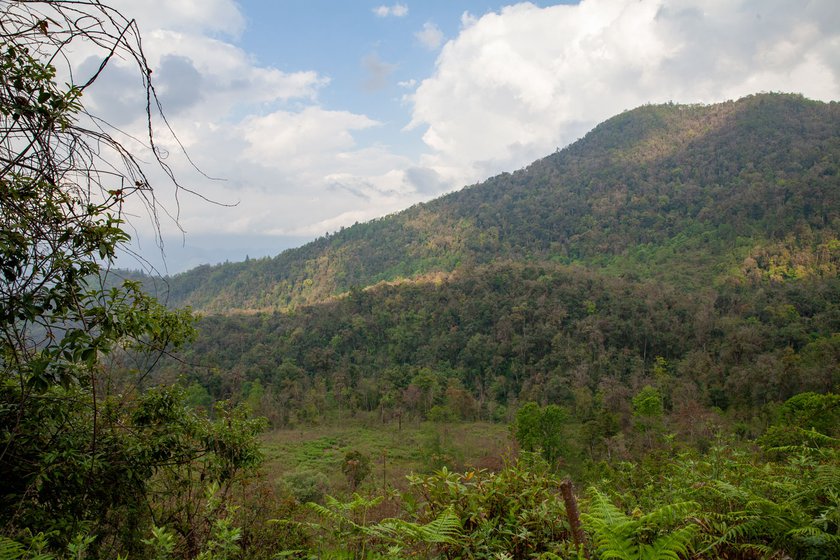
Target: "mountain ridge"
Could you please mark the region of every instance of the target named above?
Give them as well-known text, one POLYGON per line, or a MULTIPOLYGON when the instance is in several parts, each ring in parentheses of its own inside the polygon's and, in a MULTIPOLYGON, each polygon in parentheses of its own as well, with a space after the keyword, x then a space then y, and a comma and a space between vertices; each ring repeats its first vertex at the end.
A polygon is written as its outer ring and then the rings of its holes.
POLYGON ((542 260, 589 265, 617 274, 648 275, 674 261, 699 263, 676 281, 689 282, 699 274, 699 283, 723 282, 743 261, 793 235, 798 249, 815 251, 837 237, 839 200, 836 188, 840 155, 840 104, 811 101, 791 94, 762 94, 714 105, 646 105, 612 117, 569 146, 512 173, 504 173, 404 211, 347 228, 272 258, 198 268, 168 279, 170 304, 187 304, 205 312, 282 310, 329 299, 358 287, 454 270, 466 264, 479 265, 499 260, 542 260))
POLYGON ((509 412, 525 401, 565 405, 594 426, 607 417, 627 429, 633 424, 632 397, 648 385, 662 392, 665 407, 674 412, 723 411, 747 433, 761 433, 759 409, 803 391, 838 391, 840 368, 840 106, 791 95, 765 94, 712 106, 649 105, 613 117, 574 144, 512 173, 506 173, 388 217, 351 227, 274 258, 202 269, 170 280, 174 292, 203 312, 197 340, 185 350, 184 359, 161 363, 159 376, 183 379, 194 392, 218 399, 247 398, 278 427, 318 421, 329 407, 429 418, 433 406, 447 405, 461 417, 510 421, 509 412))

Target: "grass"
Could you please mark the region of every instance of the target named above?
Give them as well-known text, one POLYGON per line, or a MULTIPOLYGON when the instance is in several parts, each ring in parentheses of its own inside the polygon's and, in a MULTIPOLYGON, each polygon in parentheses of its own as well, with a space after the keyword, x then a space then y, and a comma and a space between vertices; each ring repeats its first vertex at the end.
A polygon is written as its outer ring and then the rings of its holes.
POLYGON ((396 421, 384 424, 371 417, 360 415, 353 418, 307 427, 271 431, 263 437, 266 470, 271 479, 278 481, 294 472, 309 471, 323 474, 328 482, 326 492, 335 495, 347 494, 351 489, 340 468, 347 452, 357 450, 371 459, 371 472, 360 488, 361 491, 388 488, 405 489, 407 474, 422 472, 429 472, 445 466, 451 470, 461 471, 476 468, 499 469, 510 454, 512 443, 507 425, 482 422, 470 422, 439 424, 428 422, 403 422, 400 429, 396 421))

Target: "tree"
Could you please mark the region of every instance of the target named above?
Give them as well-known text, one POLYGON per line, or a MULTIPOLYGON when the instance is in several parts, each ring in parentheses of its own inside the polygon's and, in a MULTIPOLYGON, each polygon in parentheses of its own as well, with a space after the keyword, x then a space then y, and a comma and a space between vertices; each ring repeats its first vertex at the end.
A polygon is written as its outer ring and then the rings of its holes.
POLYGON ((342 466, 342 471, 347 478, 354 492, 358 486, 371 472, 370 458, 357 450, 351 450, 345 456, 342 466))
POLYGON ((643 443, 647 449, 653 447, 654 443, 664 428, 663 422, 664 412, 663 398, 659 390, 649 385, 647 385, 632 398, 633 414, 635 427, 643 436, 643 443))
MULTIPOLYGON (((182 342, 190 334, 187 315, 168 312, 131 283, 115 286, 107 271, 118 250, 130 238, 124 230, 123 203, 130 197, 150 201, 152 216, 156 216, 154 196, 143 165, 116 139, 106 131, 107 124, 86 112, 80 99, 114 54, 135 59, 152 106, 156 100, 134 22, 95 0, 90 1, 1 2, 0 35, 4 44, 0 57, 0 208, 0 275, 0 329, 3 373, 12 375, 24 398, 32 391, 40 394, 58 384, 66 388, 89 378, 100 353, 107 353, 117 345, 137 345, 162 349, 171 342, 182 342), (104 50, 99 72, 80 84, 57 85, 55 61, 63 59, 69 46, 78 40, 93 43, 104 50)), ((154 154, 156 148, 150 115, 148 140, 154 154)), ((159 158, 159 165, 169 173, 169 167, 159 158)))
MULTIPOLYGON (((0 533, 14 537, 24 530, 47 533, 59 548, 79 533, 93 533, 94 546, 133 551, 142 545, 140 538, 152 523, 177 519, 180 514, 164 504, 154 505, 153 487, 168 483, 184 489, 204 480, 228 486, 240 469, 252 466, 260 459, 254 438, 261 425, 227 413, 225 422, 215 424, 187 409, 181 391, 164 388, 151 392, 142 391, 143 374, 134 386, 122 385, 117 393, 107 376, 106 360, 121 353, 158 355, 192 338, 194 321, 189 310, 170 311, 142 291, 139 284, 116 281, 109 270, 119 248, 130 239, 124 228, 124 202, 131 197, 145 201, 155 222, 158 210, 146 167, 111 134, 116 130, 84 109, 83 94, 115 55, 135 63, 147 96, 148 147, 177 189, 182 189, 157 151, 152 116, 159 108, 135 22, 96 0, 0 1, 0 310, 0 504, 0 533), (81 42, 100 49, 101 65, 92 76, 74 76, 68 57, 72 45, 81 42), (63 60, 69 65, 59 73, 71 82, 59 86, 57 64, 63 60)), ((189 527, 182 534, 195 535, 189 527)))
POLYGON ((517 411, 514 429, 514 435, 521 448, 526 451, 540 451, 545 459, 552 465, 569 454, 568 433, 567 425, 570 420, 570 415, 566 409, 560 406, 551 404, 541 408, 535 402, 528 402, 517 411))
POLYGON ((632 400, 633 408, 633 413, 635 417, 645 419, 654 419, 659 418, 664 414, 663 400, 659 390, 648 385, 643 388, 632 400))

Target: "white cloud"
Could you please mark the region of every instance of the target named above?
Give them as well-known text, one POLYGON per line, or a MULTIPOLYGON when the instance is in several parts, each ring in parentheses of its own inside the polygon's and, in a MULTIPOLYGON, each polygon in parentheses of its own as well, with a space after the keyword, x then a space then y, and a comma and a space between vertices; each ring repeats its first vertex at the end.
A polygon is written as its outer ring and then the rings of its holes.
POLYGON ((314 164, 330 164, 330 160, 343 151, 353 148, 354 142, 351 131, 369 128, 378 124, 370 118, 344 111, 328 111, 312 105, 299 112, 277 111, 264 116, 247 117, 239 126, 240 132, 248 144, 244 154, 249 161, 270 167, 276 167, 281 169, 310 170, 314 164))
POLYGON ((577 5, 562 5, 540 8, 526 2, 477 18, 464 13, 460 34, 443 48, 432 76, 422 81, 414 94, 407 96, 412 108, 411 128, 420 127, 430 152, 421 162, 452 184, 466 184, 504 170, 515 169, 576 139, 604 118, 648 102, 715 102, 765 90, 802 92, 807 96, 825 100, 840 98, 840 21, 834 0, 813 1, 807 4, 757 0, 687 0, 586 0, 577 5))
POLYGON ((435 50, 440 47, 444 38, 444 34, 436 24, 432 22, 426 22, 421 30, 415 33, 415 36, 426 49, 435 50))
POLYGON ((388 63, 382 60, 377 53, 371 53, 362 58, 361 65, 367 74, 363 84, 364 88, 369 91, 373 91, 382 89, 388 85, 388 78, 396 68, 396 65, 388 63))
MULTIPOLYGON (((275 68, 256 65, 244 51, 229 43, 196 34, 160 29, 148 31, 145 51, 156 88, 168 117, 177 122, 179 116, 188 123, 178 127, 178 134, 187 140, 189 129, 197 123, 224 122, 231 119, 241 119, 243 114, 261 111, 264 107, 288 102, 292 100, 314 101, 319 90, 330 82, 314 71, 284 72, 275 68)), ((145 96, 142 88, 138 88, 138 73, 136 65, 113 59, 98 80, 86 93, 86 106, 107 121, 119 125, 135 121, 140 127, 145 121, 145 96)), ((101 56, 91 56, 78 65, 77 74, 84 79, 96 72, 101 56)))
MULTIPOLYGON (((225 204, 238 203, 235 208, 209 204, 181 193, 182 211, 178 215, 178 202, 161 171, 151 168, 150 179, 160 188, 155 192, 157 208, 170 210, 189 235, 318 235, 352 215, 359 219, 373 218, 418 200, 400 170, 412 166, 411 159, 393 154, 386 145, 357 145, 354 134, 380 126, 379 122, 361 113, 322 107, 317 96, 330 80, 314 71, 286 72, 256 63, 253 57, 218 33, 237 34, 243 20, 233 2, 208 2, 209 13, 226 14, 227 25, 190 19, 193 8, 200 4, 185 2, 167 12, 161 5, 159 17, 146 5, 126 9, 126 15, 138 17, 143 27, 144 46, 155 84, 170 123, 178 135, 177 141, 159 121, 156 142, 181 183, 205 197, 225 204), (225 180, 213 182, 197 172, 182 154, 179 141, 202 172, 225 180)), ((122 138, 146 162, 154 159, 147 149, 131 138, 144 139, 145 100, 136 68, 115 58, 85 96, 86 107, 131 135, 122 138)), ((150 238, 151 223, 140 201, 133 199, 126 204, 137 238, 150 238)), ((394 68, 374 55, 365 61, 372 87, 385 80, 394 68)), ((76 65, 85 79, 97 70, 101 58, 88 51, 76 65)), ((164 235, 177 237, 177 224, 161 215, 160 229, 164 235)))
POLYGON ((470 27, 478 21, 478 18, 472 14, 468 11, 464 11, 461 17, 461 27, 464 28, 470 27))
POLYGON ((271 67, 258 66, 243 50, 231 44, 212 38, 162 29, 157 29, 148 34, 152 40, 146 50, 153 68, 157 67, 165 56, 175 53, 180 57, 187 58, 208 82, 206 91, 229 106, 251 103, 262 103, 288 100, 294 98, 313 98, 319 88, 327 84, 328 80, 311 71, 287 73, 271 67))
POLYGON ((140 2, 133 0, 110 0, 107 4, 115 8, 125 15, 137 20, 142 35, 152 28, 164 28, 172 30, 198 33, 221 32, 236 37, 245 30, 246 21, 236 4, 229 0, 144 0, 140 2))
POLYGON ((405 17, 408 13, 408 5, 398 3, 391 6, 381 5, 373 9, 374 14, 379 17, 405 17))
MULTIPOLYGON (((325 106, 320 98, 341 99, 326 76, 314 70, 287 72, 259 63, 235 43, 247 22, 233 0, 132 1, 120 0, 116 5, 138 19, 155 81, 174 128, 198 167, 226 181, 209 181, 190 168, 173 137, 160 128, 158 139, 181 182, 215 201, 241 203, 234 210, 185 199, 180 221, 189 234, 272 235, 313 235, 395 211, 431 196, 527 164, 578 138, 603 119, 648 102, 714 102, 760 91, 797 91, 818 99, 840 99, 840 13, 834 0, 795 3, 784 0, 584 0, 579 4, 541 8, 525 2, 480 17, 464 12, 458 34, 447 41, 432 22, 416 35, 403 37, 440 49, 433 74, 418 82, 400 75, 409 127, 422 133, 424 144, 418 149, 414 137, 394 138, 385 135, 399 116, 389 111, 377 112, 377 119, 342 105, 325 106)), ((142 139, 143 97, 136 70, 116 59, 84 97, 87 107, 142 139)), ((372 55, 361 62, 373 91, 398 72, 396 67, 372 55)), ((409 11, 404 3, 377 7, 380 17, 403 17, 409 11)), ((92 74, 100 61, 85 52, 77 64, 92 74)), ((171 191, 158 191, 161 205, 176 208, 171 191)), ((417 77, 417 70, 401 59, 399 69, 417 77)))

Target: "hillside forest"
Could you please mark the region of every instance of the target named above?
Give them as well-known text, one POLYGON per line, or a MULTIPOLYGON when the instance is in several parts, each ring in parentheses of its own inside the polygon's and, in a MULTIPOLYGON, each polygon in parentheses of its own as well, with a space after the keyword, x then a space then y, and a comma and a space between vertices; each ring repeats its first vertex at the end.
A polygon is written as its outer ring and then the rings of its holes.
POLYGON ((762 93, 715 105, 646 105, 612 117, 569 146, 527 166, 383 218, 345 228, 272 258, 204 266, 166 279, 112 267, 118 250, 130 238, 122 209, 126 197, 151 197, 150 168, 167 169, 165 160, 136 158, 116 138, 85 128, 84 83, 62 85, 55 72, 65 46, 85 37, 135 62, 153 115, 159 107, 135 26, 103 3, 49 2, 50 20, 20 2, 3 2, 0 207, 0 560, 113 559, 445 558, 450 559, 824 559, 840 557, 840 107, 791 94, 762 93), (125 168, 103 170, 105 152, 117 155, 125 168))

